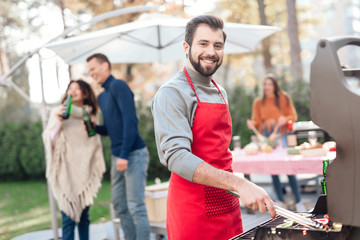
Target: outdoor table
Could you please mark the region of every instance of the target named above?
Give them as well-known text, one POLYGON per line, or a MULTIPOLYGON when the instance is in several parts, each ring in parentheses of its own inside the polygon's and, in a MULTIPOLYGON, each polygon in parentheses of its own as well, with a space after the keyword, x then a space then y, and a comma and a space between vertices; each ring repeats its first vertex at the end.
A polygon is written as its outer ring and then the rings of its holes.
POLYGON ((233 151, 233 171, 242 173, 247 174, 265 174, 276 175, 283 174, 287 175, 306 174, 311 174, 322 175, 323 170, 323 166, 322 161, 328 159, 334 159, 335 152, 330 152, 326 155, 322 156, 315 156, 311 157, 299 155, 291 155, 287 154, 286 149, 277 148, 271 153, 266 153, 260 152, 255 155, 246 155, 244 150, 237 151, 233 151))

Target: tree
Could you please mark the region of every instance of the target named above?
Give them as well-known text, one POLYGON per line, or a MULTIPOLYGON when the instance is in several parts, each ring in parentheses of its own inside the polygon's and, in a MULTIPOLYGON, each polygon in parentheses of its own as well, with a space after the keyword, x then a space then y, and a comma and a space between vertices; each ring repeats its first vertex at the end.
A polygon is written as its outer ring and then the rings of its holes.
MULTIPOLYGON (((260 24, 259 12, 257 10, 258 7, 257 2, 249 0, 235 1, 237 0, 224 0, 218 2, 218 7, 215 9, 214 14, 220 16, 226 12, 227 17, 224 18, 225 21, 246 24, 260 24)), ((219 69, 218 73, 223 73, 223 85, 226 87, 228 84, 229 79, 227 78, 230 76, 234 76, 233 81, 236 79, 242 80, 246 79, 246 82, 254 82, 250 85, 256 84, 256 77, 253 73, 252 69, 248 68, 255 62, 256 54, 254 54, 232 54, 224 57, 224 67, 219 69), (246 68, 247 71, 243 70, 246 68)))
POLYGON ((10 1, 1 1, 0 4, 0 75, 2 75, 9 69, 7 45, 6 37, 5 32, 9 28, 21 28, 22 26, 21 22, 16 14, 12 9, 12 5, 10 1))
POLYGON ((303 77, 303 73, 301 57, 301 50, 299 38, 299 33, 297 16, 296 9, 296 0, 287 0, 286 2, 288 19, 287 24, 287 30, 290 43, 290 47, 291 67, 291 72, 293 76, 293 79, 302 79, 303 77))
MULTIPOLYGON (((270 40, 271 39, 267 38, 262 41, 262 54, 264 59, 263 61, 264 67, 266 72, 272 72, 272 67, 271 60, 272 56, 270 52, 270 40)), ((267 17, 265 13, 265 6, 266 8, 265 1, 263 0, 257 0, 258 4, 259 13, 260 19, 260 24, 263 25, 268 25, 267 21, 267 17)))
MULTIPOLYGON (((88 14, 95 16, 100 15, 107 12, 115 10, 119 8, 123 8, 141 5, 145 5, 148 1, 142 0, 125 0, 119 1, 116 5, 114 0, 106 0, 100 1, 96 0, 82 1, 60 0, 63 7, 70 9, 73 13, 78 14, 83 14, 85 8, 88 14)), ((112 18, 96 23, 95 26, 91 26, 92 29, 100 29, 110 27, 136 20, 136 18, 142 13, 130 13, 116 18, 112 18)), ((134 64, 125 64, 125 71, 124 77, 127 82, 130 82, 133 78, 132 73, 134 64)), ((114 69, 120 66, 113 66, 114 69)))
MULTIPOLYGON (((19 1, 1 1, 0 4, 0 74, 1 76, 20 58, 18 53, 15 50, 15 45, 21 40, 11 36, 9 33, 17 32, 21 32, 25 25, 21 18, 21 14, 18 8, 19 1)), ((0 88, 0 111, 1 113, 0 124, 4 124, 6 122, 18 122, 21 120, 27 120, 31 116, 29 103, 19 95, 10 87, 3 88, 0 88)), ((29 86, 27 78, 28 73, 26 67, 22 66, 12 77, 13 82, 19 86, 25 92, 29 92, 29 86)))

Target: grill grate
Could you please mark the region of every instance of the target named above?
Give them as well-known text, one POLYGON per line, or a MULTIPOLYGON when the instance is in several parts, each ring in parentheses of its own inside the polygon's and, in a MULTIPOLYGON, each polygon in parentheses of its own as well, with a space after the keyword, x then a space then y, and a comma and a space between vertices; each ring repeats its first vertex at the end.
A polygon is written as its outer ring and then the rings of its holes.
POLYGON ((268 220, 261 224, 231 239, 229 240, 251 240, 255 238, 255 235, 258 229, 265 226, 268 227, 275 227, 283 222, 285 218, 281 216, 277 215, 276 219, 272 219, 268 220))
MULTIPOLYGON (((301 225, 296 225, 291 228, 275 228, 284 222, 285 218, 278 215, 274 220, 270 219, 259 225, 241 234, 230 239, 231 240, 296 240, 300 239, 315 240, 341 240, 348 239, 353 228, 354 227, 348 226, 343 226, 341 231, 331 231, 327 232, 322 230, 304 230, 304 227, 301 225)), ((319 198, 312 212, 311 211, 313 221, 315 219, 323 218, 325 213, 327 213, 326 195, 319 196, 319 198)), ((360 239, 359 235, 356 233, 352 239, 360 239)), ((329 226, 332 227, 332 222, 329 222, 329 226)))
MULTIPOLYGON (((284 217, 278 215, 274 220, 271 219, 237 236, 229 240, 253 240, 258 238, 257 233, 261 232, 261 234, 268 233, 275 231, 274 229, 279 225, 283 223, 285 219, 284 217)), ((292 233, 296 235, 302 235, 302 233, 304 228, 301 224, 297 224, 290 228, 286 229, 278 228, 277 227, 276 232, 282 231, 288 233, 286 234, 292 236, 292 233)), ((327 234, 325 231, 315 230, 307 230, 309 237, 312 233, 316 232, 316 236, 322 233, 327 234)), ((325 214, 313 214, 311 219, 316 219, 323 218, 325 214)), ((290 239, 288 238, 283 238, 286 239, 290 239)), ((331 234, 335 234, 337 233, 333 233, 331 234)), ((267 234, 270 235, 272 234, 267 234)))

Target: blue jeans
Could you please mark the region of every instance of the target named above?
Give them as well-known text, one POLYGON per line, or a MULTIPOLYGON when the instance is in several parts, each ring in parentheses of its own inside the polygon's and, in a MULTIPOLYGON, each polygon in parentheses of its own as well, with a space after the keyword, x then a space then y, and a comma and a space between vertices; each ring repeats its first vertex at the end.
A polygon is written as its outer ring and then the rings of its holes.
MULTIPOLYGON (((295 175, 288 175, 289 184, 291 188, 295 198, 295 202, 298 203, 301 201, 300 189, 295 175)), ((284 202, 283 186, 282 183, 281 183, 278 175, 272 175, 272 179, 274 188, 277 196, 278 200, 284 202)))
MULTIPOLYGON (((298 203, 301 201, 301 197, 299 185, 295 175, 288 175, 289 184, 291 188, 295 198, 295 202, 298 203)), ((278 200, 284 202, 284 199, 283 186, 278 175, 272 175, 272 180, 276 195, 277 195, 278 200)), ((288 147, 287 138, 287 133, 284 134, 284 135, 280 137, 279 142, 283 148, 287 148, 288 147)), ((265 137, 269 137, 273 130, 267 131, 264 129, 262 129, 262 133, 265 137)))
POLYGON ((150 227, 148 219, 147 212, 145 205, 145 189, 148 165, 149 165, 149 154, 147 149, 146 147, 136 150, 130 153, 129 157, 128 168, 126 171, 122 172, 117 171, 116 164, 117 157, 112 155, 111 176, 111 192, 114 208, 119 217, 126 240, 149 240, 150 236, 150 227))
POLYGON ((62 239, 65 240, 74 240, 74 234, 75 226, 76 224, 78 228, 79 238, 81 240, 88 240, 89 238, 89 227, 90 223, 89 216, 89 208, 91 207, 86 207, 83 211, 80 218, 80 221, 81 222, 77 223, 70 218, 63 212, 61 210, 62 220, 62 239))

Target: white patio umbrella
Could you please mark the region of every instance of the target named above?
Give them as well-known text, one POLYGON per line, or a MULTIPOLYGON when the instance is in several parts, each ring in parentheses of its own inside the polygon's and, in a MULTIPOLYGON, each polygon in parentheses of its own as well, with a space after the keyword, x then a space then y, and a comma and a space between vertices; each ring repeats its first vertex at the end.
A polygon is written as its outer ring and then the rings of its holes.
MULTIPOLYGON (((114 63, 136 63, 165 62, 182 59, 186 59, 182 46, 182 42, 184 41, 185 27, 189 19, 179 18, 167 15, 159 14, 148 14, 141 17, 136 21, 70 38, 55 42, 45 46, 54 51, 69 64, 80 62, 85 62, 87 57, 95 53, 102 53, 108 56, 109 60, 114 63)), ((257 25, 251 25, 235 23, 225 23, 224 30, 227 34, 227 38, 224 50, 225 54, 232 53, 240 53, 253 51, 261 40, 281 29, 276 27, 257 25)))

